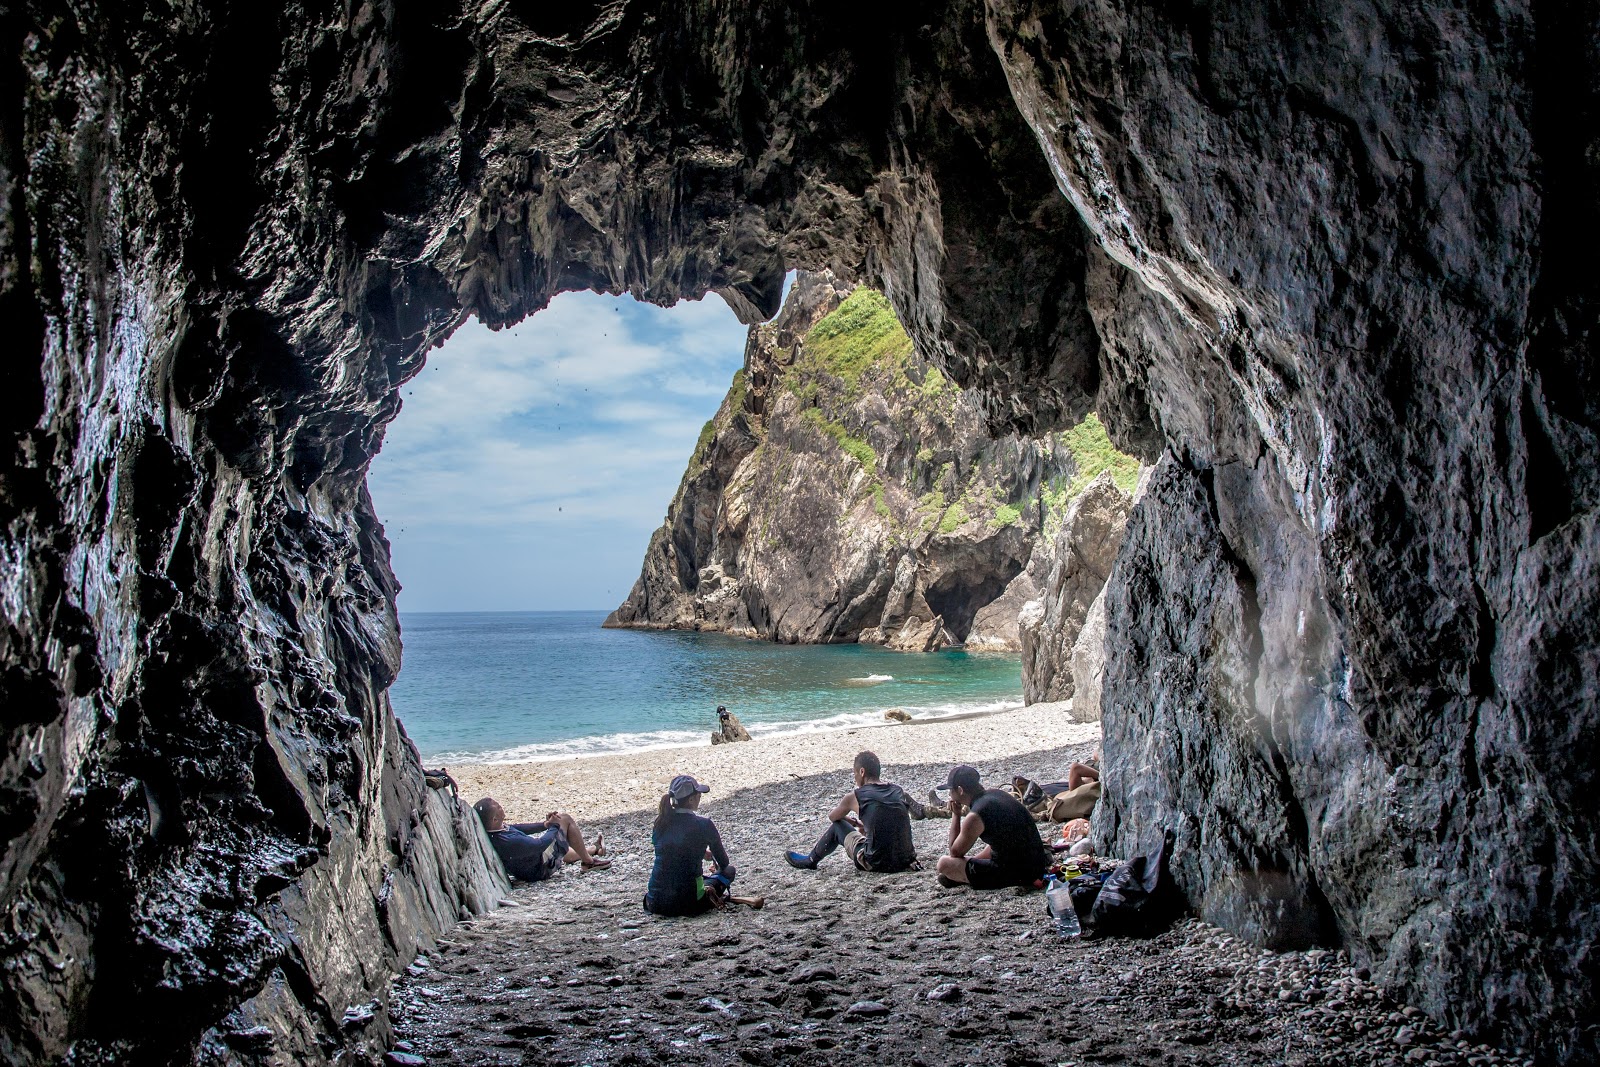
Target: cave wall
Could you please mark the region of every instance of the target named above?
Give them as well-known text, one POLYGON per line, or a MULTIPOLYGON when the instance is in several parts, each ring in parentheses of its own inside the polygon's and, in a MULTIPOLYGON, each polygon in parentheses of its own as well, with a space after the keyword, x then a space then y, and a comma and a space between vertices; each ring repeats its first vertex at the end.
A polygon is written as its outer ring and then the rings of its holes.
POLYGON ((383 694, 399 663, 395 587, 364 472, 425 353, 468 314, 506 325, 575 287, 664 301, 718 290, 747 322, 774 312, 787 267, 825 268, 885 290, 922 352, 983 396, 994 429, 1038 432, 1098 410, 1120 447, 1159 462, 1107 586, 1105 843, 1124 851, 1171 826, 1183 888, 1201 911, 1267 943, 1341 939, 1393 989, 1442 1019, 1576 1062, 1595 1056, 1595 759, 1600 668, 1595 359, 1595 4, 963 1, 857 10, 821 3, 310 3, 164 7, 26 0, 0 14, 0 323, 11 346, 0 396, 1 907, 0 1046, 10 1058, 362 1059, 381 1043, 387 970, 461 908, 485 907, 496 890, 475 828, 422 782, 383 694))

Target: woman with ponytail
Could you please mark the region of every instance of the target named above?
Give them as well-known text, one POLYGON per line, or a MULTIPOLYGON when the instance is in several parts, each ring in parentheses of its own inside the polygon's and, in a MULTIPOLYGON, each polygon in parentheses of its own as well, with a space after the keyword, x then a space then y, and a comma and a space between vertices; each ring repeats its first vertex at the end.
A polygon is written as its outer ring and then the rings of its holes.
POLYGON ((680 775, 674 778, 659 804, 652 835, 655 859, 644 900, 644 909, 658 915, 686 916, 699 914, 712 909, 726 892, 736 873, 712 820, 697 813, 701 798, 710 788, 688 775, 680 775), (711 875, 704 873, 703 864, 708 852, 714 864, 711 875))

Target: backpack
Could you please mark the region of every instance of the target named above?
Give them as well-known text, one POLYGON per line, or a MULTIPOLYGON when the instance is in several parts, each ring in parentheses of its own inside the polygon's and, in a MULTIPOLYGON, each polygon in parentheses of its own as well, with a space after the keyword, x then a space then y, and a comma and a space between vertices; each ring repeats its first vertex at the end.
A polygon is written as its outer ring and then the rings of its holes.
POLYGON ((1089 921, 1097 935, 1147 937, 1160 932, 1177 913, 1177 898, 1168 867, 1173 836, 1168 831, 1152 854, 1137 856, 1112 872, 1102 885, 1092 907, 1089 921))
POLYGON ((1072 790, 1056 794, 1050 801, 1046 813, 1050 821, 1063 822, 1088 818, 1102 794, 1102 786, 1099 780, 1084 783, 1072 790))

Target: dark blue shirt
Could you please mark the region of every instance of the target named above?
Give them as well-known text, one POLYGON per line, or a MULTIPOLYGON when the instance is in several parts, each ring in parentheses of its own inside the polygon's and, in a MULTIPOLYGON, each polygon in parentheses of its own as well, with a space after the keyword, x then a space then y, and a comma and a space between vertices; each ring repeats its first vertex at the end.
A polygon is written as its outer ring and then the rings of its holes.
POLYGON ((686 810, 672 810, 661 827, 653 831, 654 862, 645 897, 645 908, 655 914, 668 915, 694 914, 706 909, 703 871, 704 853, 709 849, 722 875, 731 882, 735 872, 715 826, 710 819, 686 810))
POLYGON ((558 853, 564 857, 567 845, 559 827, 551 827, 542 822, 534 823, 510 824, 488 834, 495 851, 511 876, 524 881, 540 881, 547 877, 558 864, 552 864, 547 857, 553 845, 559 844, 558 853), (548 833, 555 828, 555 834, 548 833))

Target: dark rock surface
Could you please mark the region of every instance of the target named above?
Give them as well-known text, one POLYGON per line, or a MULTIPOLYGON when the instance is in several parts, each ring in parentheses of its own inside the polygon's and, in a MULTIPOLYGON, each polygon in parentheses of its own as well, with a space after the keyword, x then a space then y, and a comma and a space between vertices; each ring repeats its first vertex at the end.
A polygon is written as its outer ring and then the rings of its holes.
MULTIPOLYGON (((905 651, 930 651, 970 642, 975 649, 1017 650, 1016 615, 1035 587, 1027 575, 1042 531, 1052 518, 1045 491, 1071 483, 1079 469, 1060 435, 992 437, 976 402, 918 356, 881 297, 839 284, 831 275, 801 272, 779 316, 750 330, 743 369, 704 432, 628 598, 604 621, 607 627, 708 630, 787 643, 874 643, 905 651)), ((1102 582, 1115 554, 1115 543, 1103 548, 1102 582)))
MULTIPOLYGON (((1019 618, 1024 698, 1028 703, 1070 700, 1075 695, 1073 652, 1092 605, 1103 591, 1120 547, 1133 498, 1117 486, 1109 472, 1102 473, 1070 503, 1057 532, 1046 548, 1049 571, 1040 584, 1039 597, 1025 605, 1019 618)), ((1092 721, 1099 716, 1079 714, 1075 705, 1074 719, 1092 721)))
POLYGON ((9 345, 0 397, 0 908, 0 1044, 8 1058, 190 1056, 202 1043, 217 1061, 368 1055, 389 967, 411 949, 382 933, 382 907, 441 921, 485 877, 475 836, 456 849, 383 700, 399 654, 388 554, 361 479, 426 350, 469 314, 509 324, 567 288, 594 288, 661 301, 717 289, 749 320, 775 311, 786 267, 824 268, 885 291, 923 354, 980 395, 994 430, 1049 431, 1096 407, 1119 444, 1163 466, 1138 508, 1107 593, 1105 841, 1177 823, 1185 889, 1206 912, 1269 941, 1338 936, 1357 964, 1443 1024, 1526 1044, 1548 1060, 1594 1060, 1600 633, 1600 398, 1596 378, 1598 12, 1594 1, 1461 6, 1437 0, 1207 4, 994 0, 844 12, 791 5, 447 3, 163 6, 24 0, 0 13, 0 328, 9 345))

